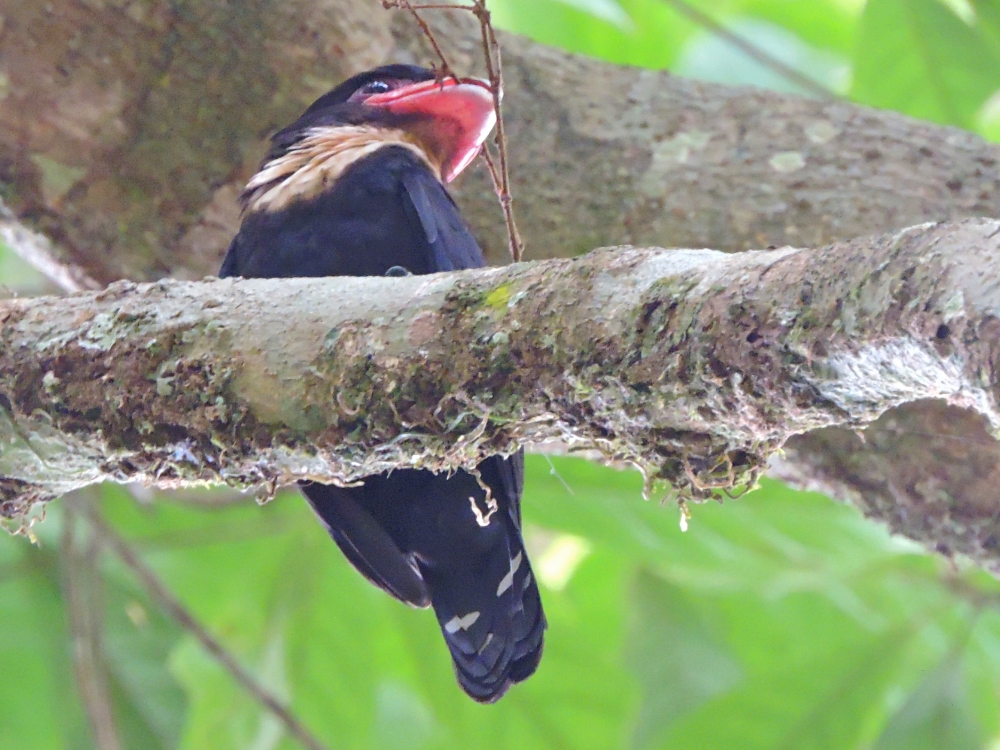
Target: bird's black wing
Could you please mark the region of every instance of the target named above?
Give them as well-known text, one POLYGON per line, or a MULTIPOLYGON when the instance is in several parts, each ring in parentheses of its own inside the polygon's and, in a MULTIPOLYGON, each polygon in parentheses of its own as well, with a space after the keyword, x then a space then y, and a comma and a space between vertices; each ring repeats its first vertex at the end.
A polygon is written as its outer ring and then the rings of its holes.
MULTIPOLYGON (((457 677, 464 690, 478 702, 494 702, 512 685, 533 675, 541 659, 546 624, 539 592, 522 542, 520 502, 523 488, 524 462, 523 450, 510 457, 491 456, 477 467, 484 483, 489 486, 499 509, 487 527, 477 527, 470 508, 453 507, 447 514, 449 524, 464 517, 466 522, 415 546, 425 546, 417 560, 432 596, 432 602, 452 657, 457 677)), ((486 261, 446 189, 427 170, 414 170, 403 174, 402 183, 430 249, 433 270, 446 271, 482 267, 486 261)), ((465 492, 460 487, 473 477, 460 471, 447 480, 448 489, 437 502, 441 504, 473 494, 478 502, 486 502, 478 483, 469 484, 465 492)))
POLYGON ((223 278, 232 277, 238 275, 237 270, 237 266, 240 253, 239 243, 241 235, 237 234, 231 242, 218 274, 218 278, 223 278))
POLYGON ((405 549, 412 549, 454 663, 456 675, 464 690, 478 702, 494 702, 513 684, 530 677, 540 661, 546 624, 538 589, 523 543, 518 519, 519 495, 508 490, 516 488, 521 459, 520 454, 508 459, 491 455, 477 466, 482 482, 490 488, 490 499, 474 475, 462 470, 449 476, 423 473, 420 485, 407 479, 404 486, 398 472, 377 482, 383 484, 385 501, 373 507, 373 512, 405 549))
POLYGON ((382 526, 355 498, 358 488, 346 488, 304 481, 300 486, 311 506, 341 550, 355 568, 370 581, 394 597, 412 606, 423 608, 430 606, 431 600, 426 584, 417 569, 411 555, 404 554, 382 526))
MULTIPOLYGON (((502 486, 510 500, 512 517, 518 529, 521 529, 521 520, 520 499, 523 493, 524 475, 524 453, 523 448, 507 459, 501 461, 499 456, 495 463, 489 464, 486 471, 487 476, 494 466, 498 476, 497 486, 502 486)), ((491 478, 486 476, 485 480, 492 485, 491 478)))
POLYGON ((401 181, 407 197, 408 210, 412 211, 414 225, 421 226, 430 251, 431 268, 435 271, 449 271, 483 267, 485 263, 482 253, 474 237, 464 222, 454 201, 440 182, 425 168, 414 168, 402 173, 401 181))

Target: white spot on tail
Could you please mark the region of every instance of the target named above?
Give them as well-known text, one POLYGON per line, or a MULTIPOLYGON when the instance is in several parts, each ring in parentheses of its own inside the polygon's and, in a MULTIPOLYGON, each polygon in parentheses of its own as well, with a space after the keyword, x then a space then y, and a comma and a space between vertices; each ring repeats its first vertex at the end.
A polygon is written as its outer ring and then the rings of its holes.
POLYGON ((515 573, 520 567, 523 557, 523 552, 519 552, 511 562, 510 570, 501 581, 497 590, 497 597, 499 597, 508 589, 513 585, 513 578, 515 573))
POLYGON ((445 624, 444 629, 449 634, 453 634, 460 630, 466 630, 474 624, 480 615, 480 611, 474 611, 460 617, 455 616, 445 624))

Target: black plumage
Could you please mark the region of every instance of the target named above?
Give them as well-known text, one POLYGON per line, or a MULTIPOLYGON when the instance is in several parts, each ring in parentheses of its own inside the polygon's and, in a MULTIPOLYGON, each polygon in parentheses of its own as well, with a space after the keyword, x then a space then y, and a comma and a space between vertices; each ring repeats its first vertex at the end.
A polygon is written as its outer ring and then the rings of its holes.
MULTIPOLYGON (((223 263, 220 277, 382 276, 396 266, 418 274, 482 267, 482 253, 441 181, 464 167, 490 128, 473 117, 487 106, 476 89, 430 85, 432 71, 396 64, 354 77, 316 101, 299 120, 272 138, 272 149, 244 194, 244 219, 223 263), (469 137, 464 129, 470 122, 484 131, 469 137)), ((417 607, 434 606, 462 688, 477 701, 492 702, 535 671, 541 657, 545 619, 521 536, 520 502, 523 485, 523 453, 511 457, 491 456, 477 466, 491 498, 472 474, 462 470, 449 475, 408 469, 366 478, 362 486, 348 488, 304 482, 301 489, 347 558, 366 578, 400 600, 417 607)))
POLYGON ((447 192, 430 170, 409 151, 389 144, 350 167, 331 189, 308 201, 296 202, 277 212, 261 211, 246 214, 221 268, 220 276, 268 277, 355 276, 382 276, 392 266, 401 266, 416 275, 484 266, 481 252, 447 192))

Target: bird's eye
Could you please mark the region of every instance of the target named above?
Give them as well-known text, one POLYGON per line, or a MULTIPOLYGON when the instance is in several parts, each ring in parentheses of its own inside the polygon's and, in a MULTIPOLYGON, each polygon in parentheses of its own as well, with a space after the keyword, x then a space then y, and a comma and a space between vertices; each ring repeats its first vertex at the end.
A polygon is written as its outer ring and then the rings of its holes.
POLYGON ((354 91, 347 101, 363 103, 370 97, 392 91, 400 86, 400 82, 393 79, 377 79, 368 82, 354 91))

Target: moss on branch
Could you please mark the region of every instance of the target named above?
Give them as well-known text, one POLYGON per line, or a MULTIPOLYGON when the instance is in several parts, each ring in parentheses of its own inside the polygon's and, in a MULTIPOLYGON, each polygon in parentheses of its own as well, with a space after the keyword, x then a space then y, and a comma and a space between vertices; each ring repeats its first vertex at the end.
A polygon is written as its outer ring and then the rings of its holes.
POLYGON ((102 292, 0 304, 0 488, 8 517, 23 513, 28 503, 91 482, 141 480, 161 486, 221 482, 243 487, 309 478, 342 483, 395 467, 422 466, 437 469, 474 464, 483 454, 514 451, 522 443, 557 439, 639 465, 650 479, 663 479, 687 497, 753 483, 769 456, 794 434, 836 425, 860 428, 890 408, 918 399, 938 398, 979 411, 997 428, 998 250, 996 221, 923 226, 813 251, 784 249, 731 256, 711 251, 612 248, 575 259, 404 279, 218 280, 113 285, 102 292))

